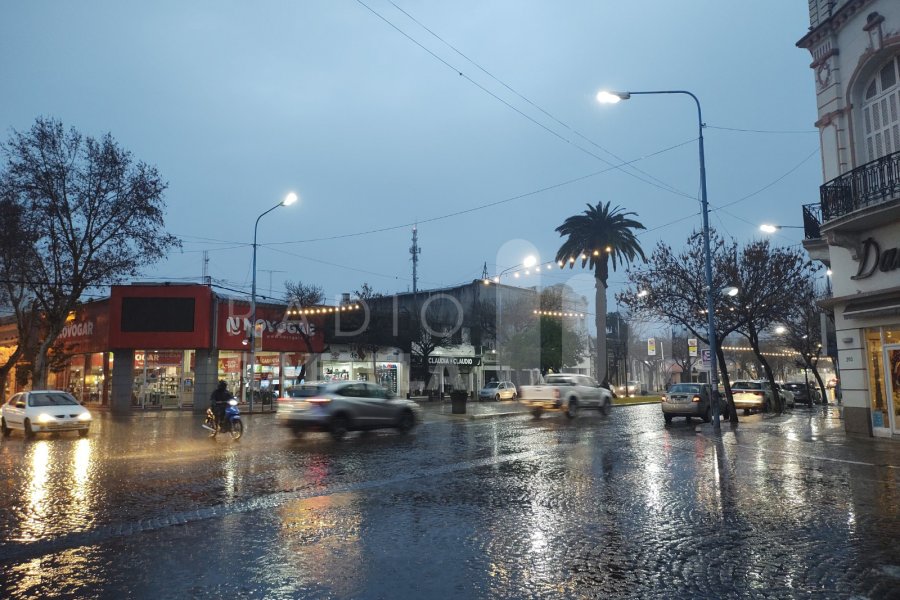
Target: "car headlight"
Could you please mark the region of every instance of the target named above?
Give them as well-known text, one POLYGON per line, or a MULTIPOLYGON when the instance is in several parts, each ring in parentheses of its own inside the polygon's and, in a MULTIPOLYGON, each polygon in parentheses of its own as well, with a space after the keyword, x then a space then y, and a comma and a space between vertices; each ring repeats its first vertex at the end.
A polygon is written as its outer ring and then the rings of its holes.
POLYGON ((54 417, 48 414, 44 413, 41 414, 37 416, 37 422, 42 423, 47 423, 51 422, 55 420, 54 417))
POLYGON ((88 421, 92 418, 90 413, 88 412, 84 412, 78 416, 78 420, 83 421, 88 421))

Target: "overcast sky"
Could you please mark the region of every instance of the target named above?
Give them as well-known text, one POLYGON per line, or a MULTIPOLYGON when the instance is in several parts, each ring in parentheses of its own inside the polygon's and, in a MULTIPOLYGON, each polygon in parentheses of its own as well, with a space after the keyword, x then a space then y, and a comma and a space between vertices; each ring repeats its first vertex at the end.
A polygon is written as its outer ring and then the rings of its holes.
MULTIPOLYGON (((37 116, 51 116, 93 137, 108 132, 138 158, 157 167, 167 181, 167 228, 183 240, 183 250, 147 271, 146 280, 199 281, 207 249, 209 274, 217 285, 250 293, 253 221, 292 190, 302 197, 298 204, 277 209, 259 221, 258 278, 259 293, 280 295, 285 279, 322 285, 330 300, 367 282, 381 292, 406 291, 412 287, 411 224, 419 221, 419 289, 457 284, 509 268, 508 282, 518 285, 569 282, 593 303, 593 278, 577 270, 509 278, 528 253, 550 262, 561 242, 554 228, 590 203, 609 202, 635 212, 648 229, 639 238, 648 254, 660 239, 680 248, 700 220, 696 111, 687 96, 640 96, 614 106, 597 105, 596 91, 688 89, 699 97, 704 112, 711 225, 742 243, 757 237, 760 222, 801 225, 801 205, 817 201, 821 175, 811 57, 794 44, 808 29, 807 3, 802 0, 696 0, 484 1, 344 0, 233 2, 28 1, 0 3, 0 122, 5 132, 29 129, 37 116)), ((803 230, 788 228, 775 237, 778 244, 799 244, 803 230)), ((623 286, 624 273, 610 275, 610 297, 623 286)))

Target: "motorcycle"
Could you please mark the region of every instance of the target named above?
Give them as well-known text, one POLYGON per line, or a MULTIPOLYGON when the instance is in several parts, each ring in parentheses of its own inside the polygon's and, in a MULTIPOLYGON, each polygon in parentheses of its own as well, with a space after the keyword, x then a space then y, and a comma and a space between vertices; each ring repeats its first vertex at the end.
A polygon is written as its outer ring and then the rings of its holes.
POLYGON ((202 427, 210 431, 210 437, 216 437, 219 432, 226 432, 230 434, 233 439, 237 440, 243 435, 243 425, 240 416, 240 412, 237 406, 237 400, 232 399, 228 401, 228 405, 225 411, 222 424, 217 423, 216 417, 211 407, 207 408, 206 418, 202 427))

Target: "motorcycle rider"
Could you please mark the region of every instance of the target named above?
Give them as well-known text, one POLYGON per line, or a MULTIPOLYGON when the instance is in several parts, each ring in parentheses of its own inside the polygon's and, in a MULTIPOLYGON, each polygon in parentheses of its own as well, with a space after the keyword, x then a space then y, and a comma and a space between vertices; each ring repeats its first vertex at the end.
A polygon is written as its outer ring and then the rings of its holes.
POLYGON ((210 403, 211 407, 216 419, 217 427, 221 428, 224 421, 225 412, 228 401, 234 397, 227 388, 227 384, 225 380, 220 380, 217 387, 213 392, 211 396, 210 403))

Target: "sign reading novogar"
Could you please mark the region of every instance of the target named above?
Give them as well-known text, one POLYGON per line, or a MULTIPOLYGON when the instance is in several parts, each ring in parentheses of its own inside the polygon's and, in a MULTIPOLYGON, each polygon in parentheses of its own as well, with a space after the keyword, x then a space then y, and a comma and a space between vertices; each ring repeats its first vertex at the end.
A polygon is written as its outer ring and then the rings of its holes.
MULTIPOLYGON (((287 306, 256 306, 256 323, 258 330, 262 331, 261 350, 266 351, 319 353, 324 348, 324 336, 321 322, 312 320, 306 315, 287 315, 287 306)), ((217 347, 224 350, 249 350, 248 346, 252 324, 250 307, 249 303, 230 300, 218 302, 217 311, 217 347)))

